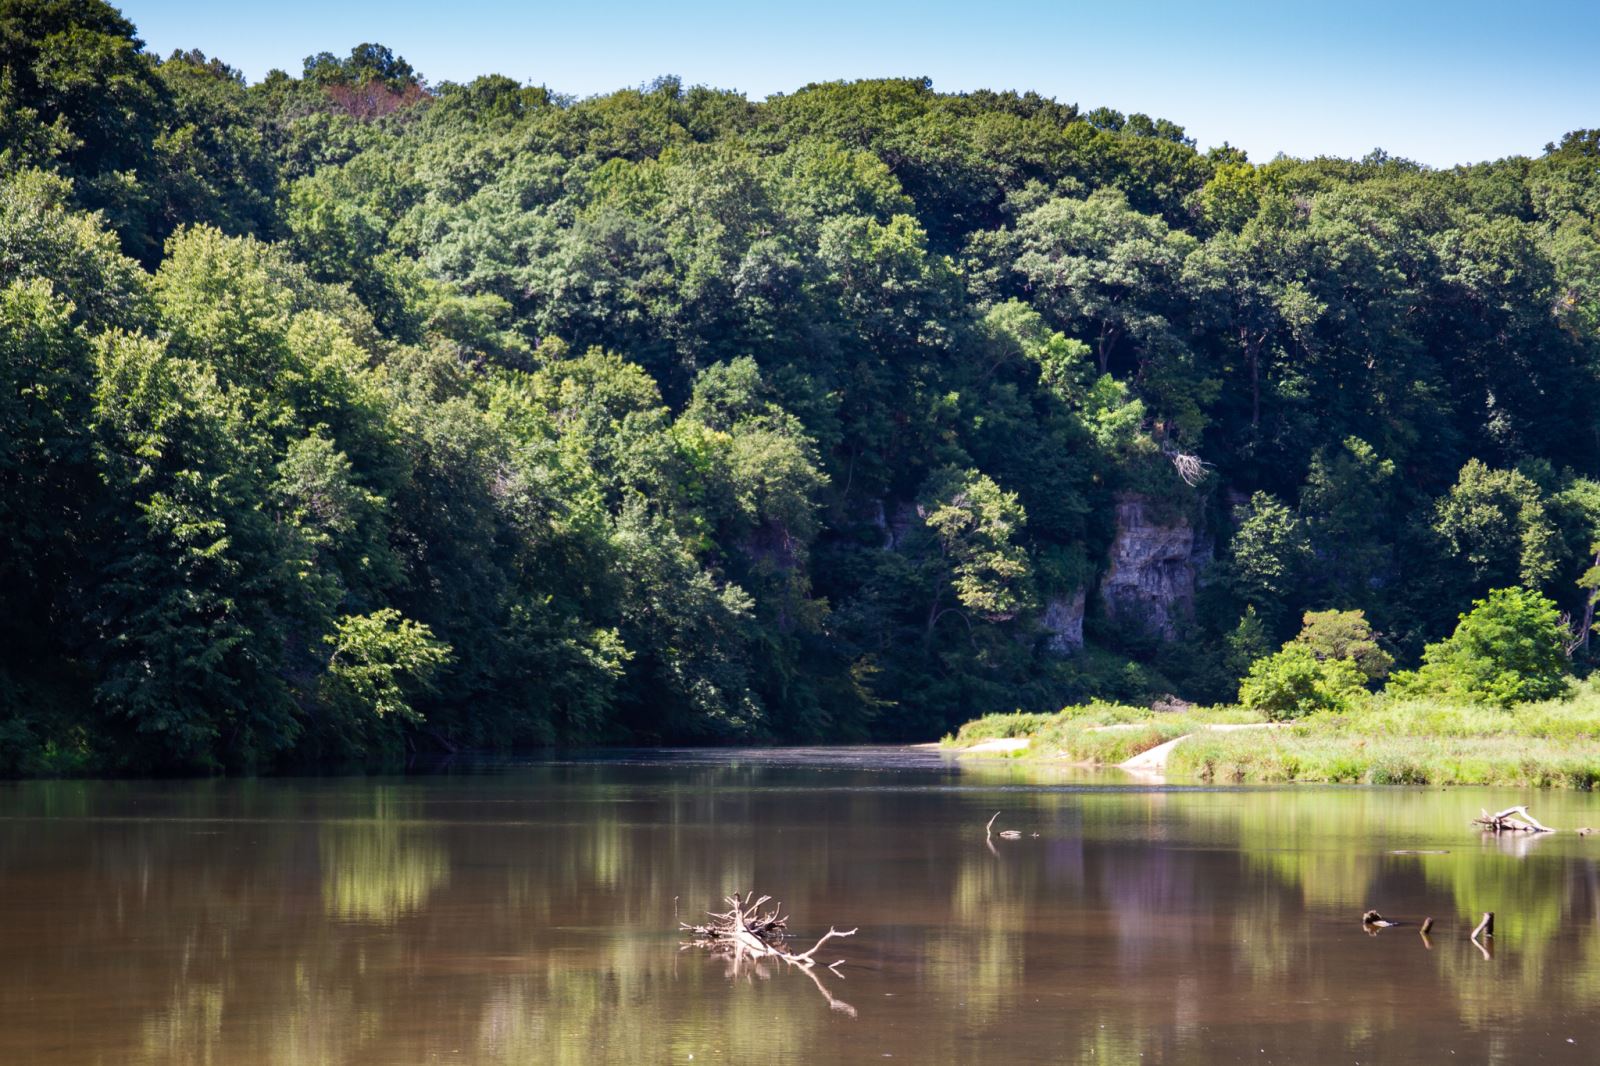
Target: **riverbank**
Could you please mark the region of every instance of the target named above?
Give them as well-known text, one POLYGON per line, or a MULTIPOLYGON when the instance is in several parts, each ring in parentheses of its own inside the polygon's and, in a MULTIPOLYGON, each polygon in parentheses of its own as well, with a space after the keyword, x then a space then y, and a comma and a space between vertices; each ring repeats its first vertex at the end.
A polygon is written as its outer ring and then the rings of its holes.
POLYGON ((1523 705, 1508 711, 1496 708, 1374 698, 1369 707, 1342 714, 1318 714, 1271 729, 1265 716, 1237 707, 1199 708, 1170 712, 1102 703, 1070 707, 1055 715, 1023 714, 990 715, 968 723, 943 743, 944 749, 966 754, 999 740, 1028 741, 1001 753, 1009 757, 1114 766, 1175 779, 1222 783, 1318 782, 1322 783, 1459 785, 1588 789, 1600 788, 1600 691, 1586 683, 1570 699, 1523 705))

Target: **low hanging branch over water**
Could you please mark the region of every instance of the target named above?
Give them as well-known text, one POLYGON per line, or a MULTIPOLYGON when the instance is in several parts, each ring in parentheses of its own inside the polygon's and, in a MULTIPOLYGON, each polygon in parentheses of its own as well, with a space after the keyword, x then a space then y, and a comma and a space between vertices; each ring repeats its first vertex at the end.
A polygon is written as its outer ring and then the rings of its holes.
MULTIPOLYGON (((795 954, 787 950, 787 916, 783 914, 781 901, 763 913, 763 909, 773 898, 765 895, 755 899, 753 890, 742 897, 736 893, 725 898, 731 909, 725 912, 707 912, 712 921, 698 925, 681 923, 680 928, 694 935, 694 944, 739 958, 774 958, 809 969, 816 964, 815 953, 832 938, 855 935, 857 928, 842 932, 832 926, 809 950, 795 954)), ((830 970, 845 960, 841 959, 827 965, 830 970)))

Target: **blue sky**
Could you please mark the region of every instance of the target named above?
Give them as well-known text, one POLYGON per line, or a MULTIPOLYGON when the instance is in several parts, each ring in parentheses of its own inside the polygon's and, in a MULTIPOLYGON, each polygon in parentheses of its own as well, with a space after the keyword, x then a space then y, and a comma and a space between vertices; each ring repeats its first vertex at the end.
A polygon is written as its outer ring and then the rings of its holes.
POLYGON ((1359 156, 1376 147, 1435 166, 1537 152, 1568 129, 1600 126, 1600 63, 1592 58, 1600 24, 1600 0, 1452 0, 1350 0, 1336 5, 1277 0, 977 3, 814 0, 800 6, 715 2, 513 2, 509 0, 275 0, 271 3, 126 0, 121 5, 153 52, 196 47, 258 78, 275 66, 298 74, 305 55, 324 50, 342 54, 363 40, 386 43, 433 82, 496 73, 581 96, 645 82, 663 73, 764 98, 817 80, 926 74, 940 90, 1027 88, 1090 108, 1102 105, 1168 118, 1187 127, 1202 148, 1230 141, 1261 162, 1278 154, 1359 156))

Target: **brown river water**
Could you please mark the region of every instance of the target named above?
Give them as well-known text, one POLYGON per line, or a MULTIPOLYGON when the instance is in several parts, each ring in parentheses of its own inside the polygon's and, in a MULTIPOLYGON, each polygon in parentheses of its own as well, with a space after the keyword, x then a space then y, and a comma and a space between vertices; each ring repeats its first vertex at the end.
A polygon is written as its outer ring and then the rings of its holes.
POLYGON ((1370 788, 1183 788, 997 760, 954 763, 935 753, 877 749, 644 752, 490 762, 421 776, 166 782, 0 783, 0 1064, 184 1064, 1001 1063, 1600 1063, 1600 835, 1486 839, 1468 824, 1481 808, 1524 802, 1553 827, 1600 826, 1600 799, 1585 794, 1370 788), (772 963, 737 968, 682 943, 677 920, 694 918, 729 892, 754 888, 781 898, 802 947, 833 925, 860 931, 821 950, 838 972, 772 963), (1405 921, 1436 920, 1429 940, 1408 924, 1369 935, 1359 920, 1368 906, 1405 921), (1482 910, 1497 912, 1493 943, 1482 950, 1467 937, 1482 910), (1021 839, 985 841, 984 823, 994 812, 1021 839))

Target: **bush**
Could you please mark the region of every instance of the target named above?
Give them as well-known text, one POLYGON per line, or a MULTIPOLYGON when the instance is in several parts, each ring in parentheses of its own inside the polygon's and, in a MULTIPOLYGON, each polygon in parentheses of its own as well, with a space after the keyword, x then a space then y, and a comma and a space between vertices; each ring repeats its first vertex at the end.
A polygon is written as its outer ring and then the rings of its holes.
POLYGON ((1450 639, 1426 646, 1421 669, 1396 675, 1389 688, 1401 696, 1446 695, 1460 700, 1504 706, 1558 696, 1566 692, 1569 663, 1565 653, 1566 632, 1557 604, 1535 591, 1514 587, 1493 590, 1462 617, 1450 639))
POLYGON ((1394 659, 1377 643, 1377 637, 1361 610, 1342 611, 1328 610, 1317 612, 1307 612, 1303 617, 1303 627, 1296 641, 1309 647, 1319 660, 1347 660, 1354 663, 1367 678, 1376 681, 1386 678, 1394 659))
POLYGON ((1292 642, 1275 654, 1255 661, 1241 684, 1239 698, 1241 704, 1276 720, 1293 719, 1321 710, 1339 711, 1347 709, 1365 693, 1364 684, 1366 676, 1354 662, 1346 659, 1320 659, 1308 644, 1292 642))

